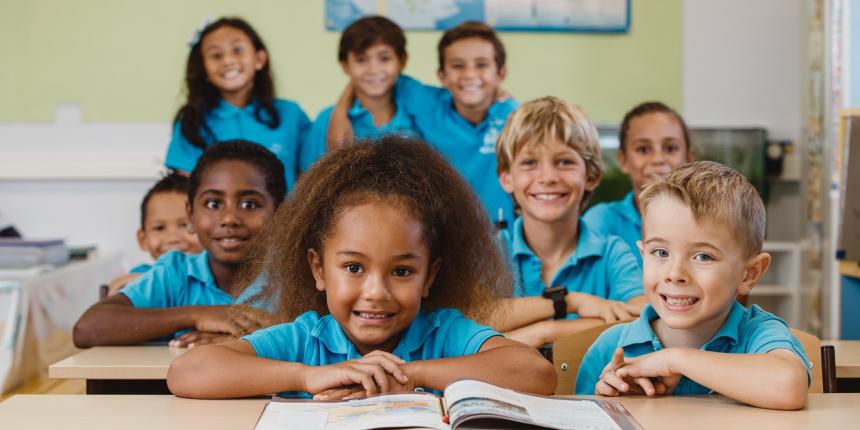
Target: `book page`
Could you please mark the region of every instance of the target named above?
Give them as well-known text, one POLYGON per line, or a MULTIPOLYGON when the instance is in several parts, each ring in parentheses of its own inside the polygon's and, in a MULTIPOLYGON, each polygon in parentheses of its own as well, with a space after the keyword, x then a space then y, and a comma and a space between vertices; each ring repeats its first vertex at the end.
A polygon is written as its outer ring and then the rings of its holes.
POLYGON ((446 387, 445 394, 451 424, 456 428, 459 423, 472 417, 497 417, 525 423, 531 423, 545 427, 561 429, 592 429, 621 430, 621 428, 611 416, 605 412, 599 401, 587 399, 571 399, 531 396, 477 381, 458 381, 446 387))
POLYGON ((439 398, 429 394, 395 394, 378 396, 357 400, 333 402, 297 401, 273 401, 268 403, 256 426, 256 430, 311 430, 315 429, 326 430, 353 430, 384 428, 411 427, 446 430, 450 427, 442 421, 443 415, 439 398))

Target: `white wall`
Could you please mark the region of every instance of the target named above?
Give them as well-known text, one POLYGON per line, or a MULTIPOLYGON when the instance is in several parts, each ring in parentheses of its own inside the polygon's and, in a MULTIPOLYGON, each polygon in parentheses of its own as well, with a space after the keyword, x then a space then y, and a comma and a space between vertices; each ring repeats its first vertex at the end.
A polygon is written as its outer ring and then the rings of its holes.
POLYGON ((767 128, 772 139, 789 139, 798 144, 802 138, 806 36, 803 0, 685 0, 683 6, 683 83, 684 117, 693 126, 753 126, 767 128))
MULTIPOLYGON (((138 223, 138 206, 144 192, 157 179, 169 135, 169 124, 101 124, 81 123, 79 109, 72 105, 58 107, 56 124, 0 124, 0 213, 31 237, 65 236, 70 244, 97 244, 102 251, 123 253, 129 262, 147 259, 137 248, 133 235, 138 223), (44 148, 44 141, 53 141, 52 152, 48 154, 32 148, 44 148)), ((802 0, 684 0, 683 85, 684 114, 690 124, 697 126, 760 126, 768 129, 772 138, 801 142, 805 35, 802 0)))

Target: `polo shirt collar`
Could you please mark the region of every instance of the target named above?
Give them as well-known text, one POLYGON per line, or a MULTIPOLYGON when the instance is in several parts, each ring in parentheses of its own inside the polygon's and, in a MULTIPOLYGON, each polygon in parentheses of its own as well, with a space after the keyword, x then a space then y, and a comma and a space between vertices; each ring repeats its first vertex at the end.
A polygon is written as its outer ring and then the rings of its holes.
MULTIPOLYGON (((342 328, 330 314, 320 319, 311 331, 311 335, 319 340, 331 353, 346 355, 348 359, 360 358, 360 354, 345 334, 342 328)), ((410 353, 420 349, 432 332, 438 328, 440 323, 435 314, 421 311, 407 329, 394 349, 393 354, 402 357, 408 357, 410 353)))
MULTIPOLYGON (((601 236, 588 227, 583 218, 581 216, 578 221, 579 237, 576 249, 563 266, 576 265, 580 259, 595 256, 602 256, 605 245, 605 238, 601 236)), ((512 246, 512 253, 514 256, 525 255, 536 257, 535 253, 529 247, 524 236, 523 218, 519 217, 514 222, 512 246)))
POLYGON ((221 118, 230 118, 240 114, 246 111, 253 111, 256 102, 252 100, 249 104, 241 108, 233 105, 225 100, 226 99, 221 98, 218 105, 211 111, 214 116, 221 118))
POLYGON ((590 257, 603 255, 606 242, 606 238, 593 230, 587 224, 584 218, 580 217, 578 222, 579 238, 576 249, 571 258, 573 265, 580 259, 590 257))
POLYGON ((621 210, 620 212, 623 217, 632 222, 636 225, 641 226, 641 216, 638 211, 635 205, 633 192, 631 190, 625 197, 621 202, 621 210))
POLYGON ((352 105, 348 111, 348 116, 351 118, 355 118, 369 113, 360 103, 357 97, 356 97, 352 105))
MULTIPOLYGON (((630 323, 622 334, 619 340, 619 346, 624 347, 637 344, 650 343, 662 349, 662 345, 652 328, 650 322, 660 317, 649 302, 642 310, 640 317, 630 323)), ((704 346, 704 350, 709 350, 712 345, 720 339, 726 339, 730 341, 732 345, 736 345, 738 342, 740 330, 746 315, 746 309, 739 303, 735 301, 726 320, 717 332, 704 346)))
POLYGON ((188 255, 186 262, 188 276, 193 278, 205 285, 216 285, 209 265, 208 256, 208 251, 204 251, 197 254, 188 255))

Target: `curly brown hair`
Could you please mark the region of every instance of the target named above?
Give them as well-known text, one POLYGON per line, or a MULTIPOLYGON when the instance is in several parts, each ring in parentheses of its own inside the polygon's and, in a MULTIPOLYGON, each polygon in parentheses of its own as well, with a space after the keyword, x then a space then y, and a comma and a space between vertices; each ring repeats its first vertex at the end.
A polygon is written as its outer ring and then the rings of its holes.
POLYGON ((423 142, 399 136, 388 136, 375 141, 366 141, 333 150, 318 161, 300 179, 285 203, 278 209, 266 233, 260 235, 250 263, 240 272, 238 296, 262 275, 265 285, 252 300, 276 304, 279 317, 288 322, 308 310, 328 314, 325 294, 317 290, 308 260, 308 249, 322 251, 322 246, 340 214, 350 207, 381 198, 394 198, 403 203, 412 216, 422 223, 432 261, 441 257, 442 263, 428 297, 422 301, 422 310, 454 306, 473 319, 485 321, 490 317, 498 299, 511 296, 512 277, 484 209, 467 183, 439 153, 423 142))

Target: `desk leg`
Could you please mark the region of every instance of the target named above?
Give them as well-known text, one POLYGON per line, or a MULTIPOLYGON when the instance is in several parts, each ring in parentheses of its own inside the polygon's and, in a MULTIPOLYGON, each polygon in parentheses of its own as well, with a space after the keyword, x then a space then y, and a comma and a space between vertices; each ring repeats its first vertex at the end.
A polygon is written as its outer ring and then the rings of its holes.
POLYGON ((86 394, 150 394, 154 395, 171 394, 168 388, 165 380, 111 380, 89 379, 86 382, 86 394))

